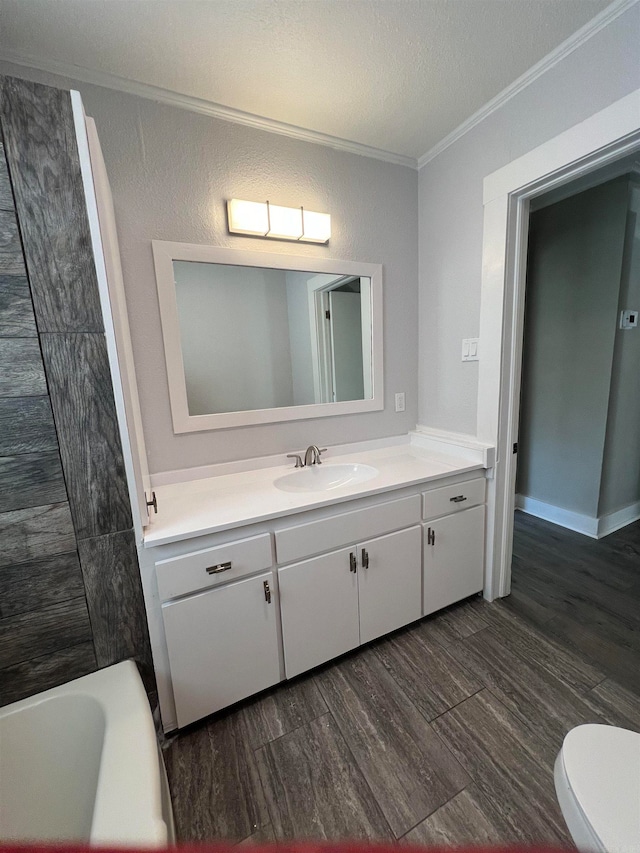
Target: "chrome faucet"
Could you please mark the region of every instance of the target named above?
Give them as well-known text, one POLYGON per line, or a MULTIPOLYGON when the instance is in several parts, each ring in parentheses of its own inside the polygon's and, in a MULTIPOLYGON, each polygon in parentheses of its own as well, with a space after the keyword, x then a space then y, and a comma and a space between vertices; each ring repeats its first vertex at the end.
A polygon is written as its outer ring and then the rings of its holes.
POLYGON ((315 464, 321 464, 320 455, 324 452, 326 452, 326 448, 322 449, 315 445, 310 445, 305 452, 304 463, 305 466, 309 466, 315 464))
POLYGON ((304 455, 304 462, 300 454, 287 454, 287 458, 294 458, 296 461, 295 468, 300 468, 316 464, 321 464, 320 454, 326 452, 326 448, 321 449, 316 445, 310 445, 307 449, 304 455))

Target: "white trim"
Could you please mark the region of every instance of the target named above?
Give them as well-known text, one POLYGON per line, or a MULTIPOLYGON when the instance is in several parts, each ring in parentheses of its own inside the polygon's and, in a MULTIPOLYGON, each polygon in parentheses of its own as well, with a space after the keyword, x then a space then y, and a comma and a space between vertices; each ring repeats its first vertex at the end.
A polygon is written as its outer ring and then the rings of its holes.
POLYGON ((118 75, 61 61, 34 55, 16 49, 2 48, 0 52, 0 60, 69 78, 86 83, 155 101, 162 104, 237 124, 349 153, 411 168, 417 170, 417 161, 415 157, 399 154, 272 119, 164 88, 128 79, 118 75))
POLYGON ((578 513, 523 495, 515 495, 515 502, 516 508, 528 514, 593 538, 598 539, 598 518, 578 513))
POLYGON ((417 159, 417 166, 419 170, 519 93, 544 74, 637 3, 639 0, 616 0, 514 81, 430 149, 417 159))
POLYGON ((640 90, 635 90, 594 115, 577 124, 484 178, 483 187, 483 201, 485 205, 508 194, 527 189, 527 196, 537 195, 568 182, 578 176, 605 165, 637 149, 637 141, 633 135, 638 129, 640 110, 640 90), (585 168, 577 161, 595 155, 595 159, 585 168), (608 152, 606 147, 616 143, 616 150, 608 152), (623 143, 627 136, 631 137, 625 147, 623 143), (540 181, 544 181, 544 186, 536 186, 540 181))
POLYGON ((477 433, 480 440, 495 445, 497 450, 495 479, 488 481, 485 597, 490 599, 508 594, 510 589, 513 516, 516 458, 512 452, 512 444, 517 441, 518 427, 529 199, 569 181, 640 148, 640 93, 639 89, 487 177, 484 184, 484 223, 480 325, 480 337, 483 342, 483 357, 479 364, 477 433))
POLYGON ((249 250, 154 240, 152 246, 161 319, 171 410, 174 430, 176 434, 260 424, 285 422, 296 420, 384 410, 383 359, 383 318, 382 265, 371 264, 249 250), (373 397, 369 399, 199 415, 190 415, 189 411, 175 289, 173 260, 179 260, 261 267, 285 270, 369 277, 371 281, 371 316, 373 397))
POLYGON ((616 511, 600 517, 593 517, 571 511, 524 495, 515 494, 515 507, 525 513, 561 526, 596 539, 600 539, 640 519, 640 501, 631 504, 616 511))
POLYGON ((599 517, 597 534, 598 538, 602 538, 636 521, 640 520, 640 500, 609 514, 599 517))
MULTIPOLYGON (((129 407, 127 403, 127 390, 123 387, 121 359, 118 350, 118 336, 110 295, 106 256, 102 233, 104 226, 100 221, 99 206, 94 179, 94 169, 91 158, 87 123, 92 121, 85 116, 82 100, 79 92, 71 89, 70 96, 82 179, 103 321, 117 417, 122 447, 125 470, 137 541, 142 541, 143 529, 150 522, 144 492, 140 495, 138 485, 143 489, 140 461, 137 462, 127 415, 131 409, 132 393, 137 398, 137 390, 129 389, 129 407)), ((142 461, 146 470, 146 457, 142 461)), ((122 317, 119 321, 122 326, 122 317)))
POLYGON ((480 441, 476 438, 469 435, 434 429, 418 424, 415 431, 410 431, 411 445, 436 453, 453 456, 481 464, 486 469, 493 469, 495 462, 495 448, 491 445, 480 441))

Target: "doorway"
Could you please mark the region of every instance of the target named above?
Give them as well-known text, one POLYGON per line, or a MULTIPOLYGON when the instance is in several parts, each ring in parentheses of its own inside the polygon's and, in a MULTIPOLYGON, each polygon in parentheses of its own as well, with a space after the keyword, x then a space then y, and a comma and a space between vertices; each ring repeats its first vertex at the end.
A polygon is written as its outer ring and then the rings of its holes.
POLYGON ((312 338, 314 342, 313 373, 318 399, 324 402, 341 402, 373 398, 371 319, 371 279, 365 277, 348 275, 339 277, 327 283, 320 280, 328 278, 317 276, 309 281, 309 300, 311 319, 312 338))
POLYGON ((485 178, 484 183, 484 222, 480 334, 482 353, 479 367, 477 436, 479 440, 496 447, 496 464, 487 481, 487 507, 485 597, 489 600, 509 594, 510 589, 519 405, 524 313, 524 294, 530 202, 534 198, 638 152, 640 148, 640 89, 636 91, 485 178))
POLYGON ((640 518, 640 329, 637 316, 640 305, 640 164, 626 158, 588 176, 591 186, 585 189, 583 180, 554 192, 534 198, 530 206, 515 493, 517 508, 593 538, 602 537, 640 518))
POLYGON ((538 625, 544 634, 573 649, 628 689, 639 691, 640 615, 640 338, 636 305, 640 306, 640 174, 633 159, 625 158, 558 190, 533 199, 530 207, 519 425, 510 607, 538 625))

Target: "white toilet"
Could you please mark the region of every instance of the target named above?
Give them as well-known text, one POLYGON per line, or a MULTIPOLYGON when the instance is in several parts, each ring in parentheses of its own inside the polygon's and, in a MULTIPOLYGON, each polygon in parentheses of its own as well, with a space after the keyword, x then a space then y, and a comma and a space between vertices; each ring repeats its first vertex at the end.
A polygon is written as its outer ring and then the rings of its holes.
POLYGON ((613 726, 588 724, 576 727, 567 734, 555 763, 554 775, 556 792, 563 815, 574 842, 580 851, 596 851, 600 853, 640 853, 640 734, 613 726))

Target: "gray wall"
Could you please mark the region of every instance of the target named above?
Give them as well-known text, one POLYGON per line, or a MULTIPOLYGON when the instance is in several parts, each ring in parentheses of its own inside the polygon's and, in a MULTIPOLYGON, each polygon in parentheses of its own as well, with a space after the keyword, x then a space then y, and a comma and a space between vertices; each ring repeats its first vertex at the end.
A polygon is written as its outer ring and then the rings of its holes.
MULTIPOLYGON (((611 388, 599 507, 598 514, 602 516, 640 501, 640 327, 628 330, 616 329, 611 388)), ((640 310, 640 186, 631 184, 618 310, 631 309, 640 310)))
POLYGON ((287 285, 284 271, 189 262, 174 262, 180 333, 190 415, 196 415, 293 405, 292 363, 287 302, 287 285), (242 318, 242 324, 234 326, 229 318, 242 318))
POLYGON ((640 5, 634 6, 524 89, 421 169, 419 183, 420 224, 419 413, 419 423, 441 429, 476 434, 478 363, 461 363, 461 338, 477 336, 479 328, 483 216, 482 183, 485 176, 640 87, 640 5))
POLYGON ((95 118, 113 191, 150 469, 156 472, 297 449, 312 443, 327 445, 406 433, 417 421, 417 182, 414 170, 206 117, 146 100, 0 62, 0 71, 78 89, 82 94, 86 112, 95 118), (385 366, 385 411, 378 412, 173 436, 150 240, 159 239, 225 246, 288 254, 292 244, 228 235, 224 200, 231 197, 265 199, 291 206, 302 205, 332 214, 332 237, 329 246, 296 245, 295 254, 383 264, 384 272, 385 366), (394 413, 393 393, 406 391, 407 411, 394 413))
POLYGON ((530 220, 517 487, 518 493, 555 506, 593 517, 597 516, 603 464, 627 214, 628 180, 621 177, 533 213, 530 220))

